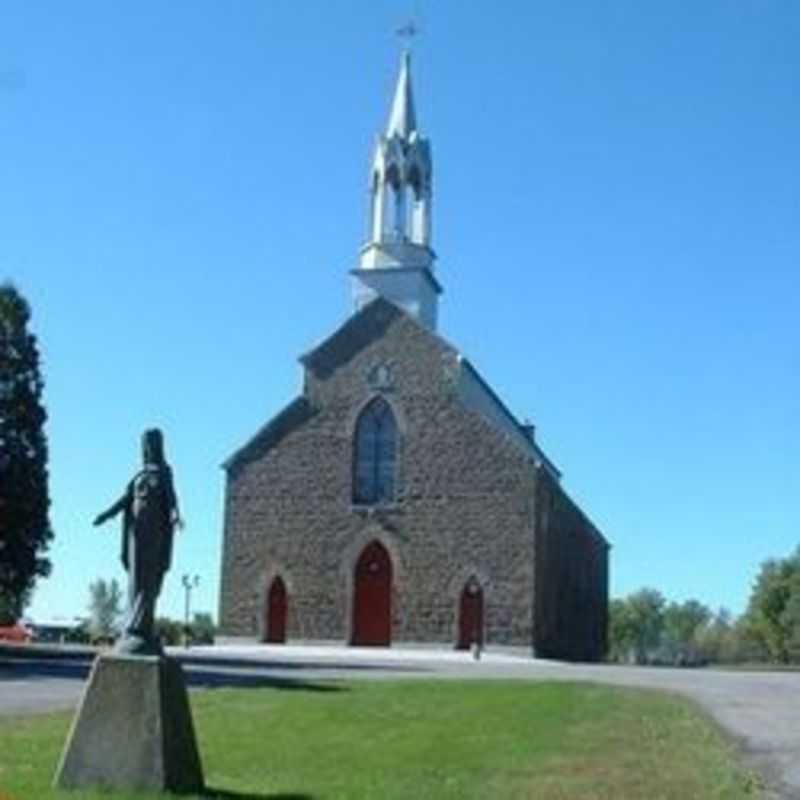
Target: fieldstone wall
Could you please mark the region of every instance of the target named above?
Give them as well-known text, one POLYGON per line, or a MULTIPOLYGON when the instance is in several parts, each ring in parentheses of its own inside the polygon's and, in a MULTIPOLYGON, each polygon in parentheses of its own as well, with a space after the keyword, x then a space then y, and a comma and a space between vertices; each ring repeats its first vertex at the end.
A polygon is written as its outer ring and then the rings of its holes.
POLYGON ((469 578, 476 575, 484 592, 484 642, 542 647, 542 654, 579 658, 596 657, 601 634, 595 630, 601 615, 581 616, 584 601, 597 590, 576 595, 571 588, 601 580, 599 558, 592 568, 568 563, 589 553, 579 529, 569 522, 574 508, 548 475, 544 482, 529 457, 476 412, 466 409, 457 397, 458 353, 386 301, 378 300, 348 321, 338 332, 302 360, 305 368, 304 393, 268 425, 228 463, 220 618, 226 636, 264 636, 265 591, 276 574, 284 579, 289 593, 288 638, 349 640, 351 635, 354 567, 364 546, 377 539, 390 553, 393 568, 392 641, 456 642, 460 594, 469 578), (385 398, 395 413, 400 433, 395 501, 375 509, 353 505, 353 438, 358 414, 378 394, 385 398), (550 570, 555 564, 566 584, 560 590, 550 570), (559 605, 534 614, 534 601, 559 605), (535 507, 543 501, 557 503, 545 513, 535 507), (559 630, 562 625, 577 626, 569 633, 559 630))
POLYGON ((536 507, 536 610, 534 626, 534 652, 538 657, 590 661, 602 660, 606 651, 608 616, 608 544, 600 533, 554 479, 543 470, 539 470, 536 507))

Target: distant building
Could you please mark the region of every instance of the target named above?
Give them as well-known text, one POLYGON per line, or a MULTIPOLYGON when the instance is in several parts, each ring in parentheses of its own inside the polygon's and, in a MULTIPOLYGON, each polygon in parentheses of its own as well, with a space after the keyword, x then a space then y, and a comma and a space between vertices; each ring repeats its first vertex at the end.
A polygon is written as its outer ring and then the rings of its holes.
POLYGON ((466 648, 474 642, 528 646, 537 656, 587 660, 602 658, 606 641, 609 544, 562 488, 559 471, 537 444, 533 426, 520 423, 460 351, 437 334, 437 309, 442 289, 434 274, 434 253, 431 247, 432 156, 429 141, 420 135, 413 102, 409 57, 404 55, 386 132, 378 138, 372 166, 368 240, 351 275, 355 308, 352 317, 300 360, 304 370, 304 391, 226 462, 227 479, 220 612, 222 633, 276 642, 288 639, 336 640, 356 645, 388 645, 394 642, 438 642, 466 648))

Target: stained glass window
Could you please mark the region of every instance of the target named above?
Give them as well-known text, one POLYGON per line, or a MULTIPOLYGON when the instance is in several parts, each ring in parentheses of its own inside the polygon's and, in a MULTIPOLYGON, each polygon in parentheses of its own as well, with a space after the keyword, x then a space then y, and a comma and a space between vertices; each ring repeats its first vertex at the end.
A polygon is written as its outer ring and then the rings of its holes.
POLYGON ((391 501, 394 496, 395 471, 397 436, 396 422, 391 408, 384 398, 378 397, 369 404, 360 415, 355 433, 354 468, 354 502, 361 504, 377 504, 391 501))

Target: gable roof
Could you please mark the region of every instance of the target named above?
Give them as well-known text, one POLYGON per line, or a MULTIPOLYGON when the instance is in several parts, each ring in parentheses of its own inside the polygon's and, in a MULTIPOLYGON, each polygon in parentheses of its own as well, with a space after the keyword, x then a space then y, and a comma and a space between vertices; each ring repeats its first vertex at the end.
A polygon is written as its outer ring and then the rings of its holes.
POLYGON ((540 466, 538 469, 545 474, 549 474, 552 484, 553 489, 561 496, 562 501, 569 505, 573 512, 584 522, 586 534, 590 536, 597 542, 608 549, 612 549, 612 544, 583 510, 581 506, 575 501, 558 480, 554 480, 552 475, 540 466))
POLYGON ((314 412, 308 400, 303 396, 299 396, 290 403, 257 431, 255 435, 229 457, 221 466, 228 471, 246 462, 257 458, 291 432, 310 418, 314 412))
MULTIPOLYGON (((475 381, 488 401, 493 405, 497 415, 502 419, 502 424, 498 424, 491 416, 485 417, 492 423, 499 432, 511 435, 516 444, 521 446, 535 458, 536 462, 540 464, 558 480, 563 476, 561 472, 533 438, 525 433, 525 428, 500 397, 466 357, 459 355, 459 362, 461 369, 466 371, 475 381)), ((466 400, 462 394, 462 400, 469 407, 473 407, 466 400)))
MULTIPOLYGON (((378 297, 351 316, 332 334, 299 358, 300 362, 320 378, 327 377, 365 347, 383 335, 394 321, 402 317, 412 321, 422 331, 455 352, 453 348, 420 324, 404 311, 382 297, 378 297)), ((222 468, 229 471, 246 462, 257 458, 314 415, 315 411, 305 395, 296 398, 258 430, 247 442, 222 463, 222 468)))
POLYGON ((457 350, 435 333, 424 327, 408 313, 384 298, 379 296, 352 315, 332 334, 311 350, 301 356, 298 360, 318 377, 323 378, 327 377, 349 361, 355 354, 384 335, 391 325, 400 318, 409 320, 428 336, 455 354, 457 350))
MULTIPOLYGON (((437 333, 420 324, 414 317, 384 298, 379 296, 346 319, 334 332, 313 348, 298 358, 301 364, 321 379, 327 378, 365 347, 383 336, 393 323, 402 318, 410 322, 440 347, 456 356, 460 369, 471 375, 486 397, 494 406, 504 423, 498 427, 491 414, 487 419, 499 433, 511 433, 518 443, 524 440, 526 449, 558 480, 562 474, 536 442, 528 438, 523 432, 523 426, 466 357, 455 347, 437 333)), ((227 470, 262 454, 286 435, 313 415, 314 410, 305 396, 301 395, 263 426, 247 443, 232 454, 221 466, 227 470)))

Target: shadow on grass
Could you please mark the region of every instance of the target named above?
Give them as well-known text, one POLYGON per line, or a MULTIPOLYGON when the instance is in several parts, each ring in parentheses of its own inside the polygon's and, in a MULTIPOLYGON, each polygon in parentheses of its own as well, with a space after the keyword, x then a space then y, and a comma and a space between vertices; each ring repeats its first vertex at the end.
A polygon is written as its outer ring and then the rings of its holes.
POLYGON ((310 681, 299 678, 266 675, 238 674, 220 672, 185 670, 187 687, 192 688, 212 689, 223 688, 271 688, 285 690, 297 690, 324 693, 347 691, 347 687, 339 684, 310 681))
POLYGON ((206 788, 202 796, 208 800, 315 800, 314 796, 304 793, 287 793, 267 794, 240 792, 210 788, 206 788))
MULTIPOLYGON (((430 666, 408 664, 403 658, 401 652, 389 663, 366 662, 355 659, 314 660, 310 658, 286 659, 275 658, 273 653, 268 657, 243 656, 239 657, 220 655, 197 654, 190 650, 172 649, 168 654, 188 667, 230 668, 248 670, 267 669, 287 671, 313 670, 317 671, 386 672, 431 673, 430 666)), ((64 677, 76 677, 89 671, 96 656, 111 655, 113 651, 109 648, 73 645, 28 644, 19 645, 0 642, 0 678, 4 668, 16 668, 26 662, 37 666, 34 671, 39 671, 44 664, 50 664, 54 675, 66 673, 64 677)))
POLYGON ((397 660, 389 663, 362 662, 354 660, 315 660, 309 659, 283 660, 272 658, 260 660, 255 658, 232 658, 221 656, 193 655, 189 652, 174 655, 187 669, 194 666, 203 667, 233 668, 254 670, 266 668, 287 671, 300 671, 304 670, 329 671, 429 673, 431 669, 425 666, 408 664, 402 661, 402 655, 398 655, 397 660))

